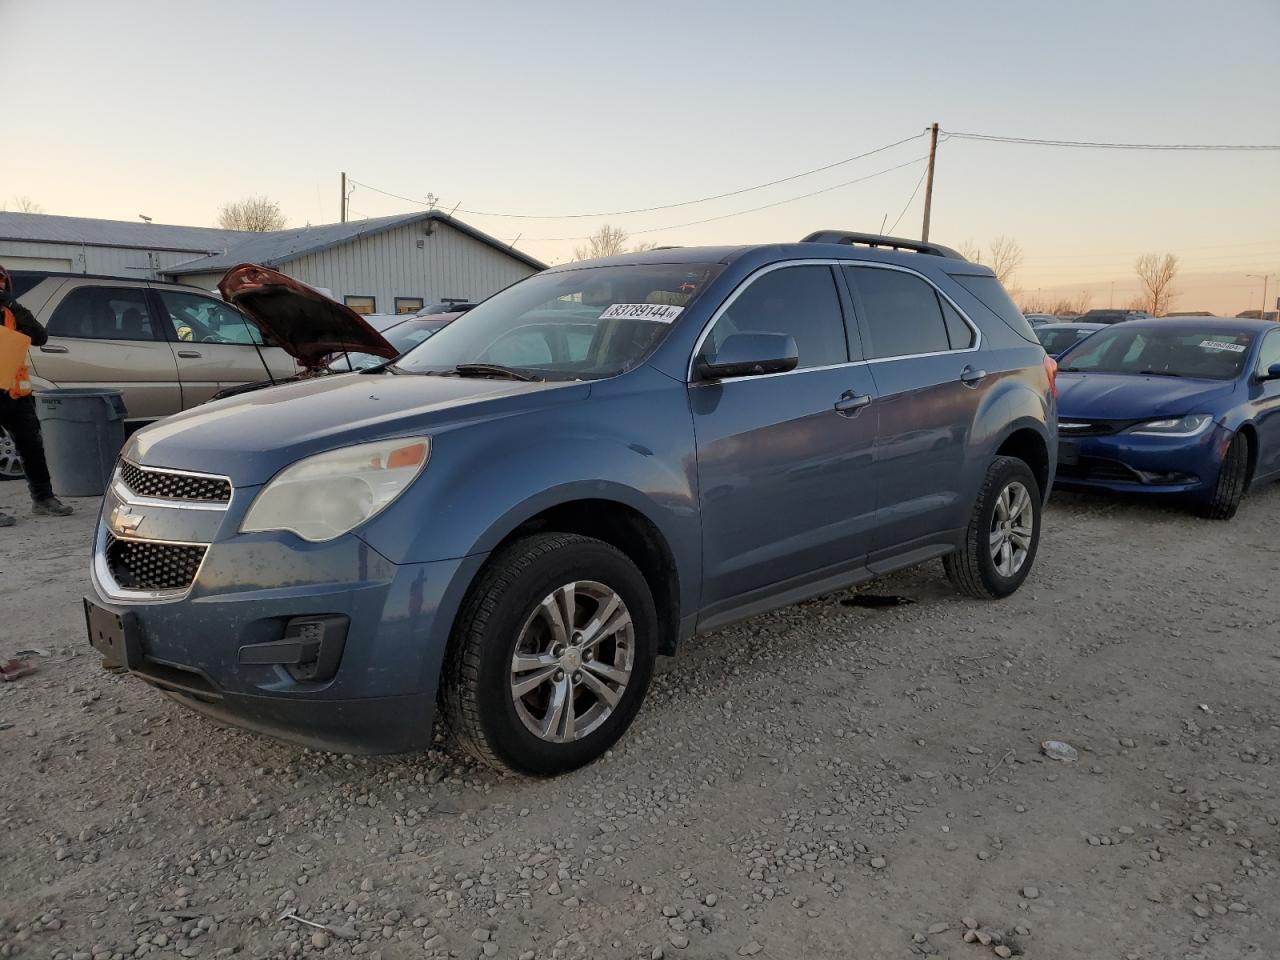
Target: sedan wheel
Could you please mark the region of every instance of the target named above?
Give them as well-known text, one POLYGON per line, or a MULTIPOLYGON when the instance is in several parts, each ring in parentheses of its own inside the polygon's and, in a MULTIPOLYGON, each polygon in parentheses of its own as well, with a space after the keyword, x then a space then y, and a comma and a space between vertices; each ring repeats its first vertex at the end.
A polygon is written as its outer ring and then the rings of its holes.
POLYGON ((11 436, 4 429, 0 429, 0 479, 21 479, 24 475, 24 469, 15 444, 11 436))

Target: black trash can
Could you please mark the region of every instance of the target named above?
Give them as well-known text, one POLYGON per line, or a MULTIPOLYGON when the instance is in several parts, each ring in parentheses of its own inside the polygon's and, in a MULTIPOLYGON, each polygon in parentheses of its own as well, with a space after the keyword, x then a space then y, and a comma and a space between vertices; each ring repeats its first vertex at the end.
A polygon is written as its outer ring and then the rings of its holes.
POLYGON ((78 497, 99 496, 105 492, 117 457, 124 443, 126 410, 120 390, 92 388, 69 388, 40 391, 34 395, 42 430, 44 445, 55 493, 61 496, 78 497))

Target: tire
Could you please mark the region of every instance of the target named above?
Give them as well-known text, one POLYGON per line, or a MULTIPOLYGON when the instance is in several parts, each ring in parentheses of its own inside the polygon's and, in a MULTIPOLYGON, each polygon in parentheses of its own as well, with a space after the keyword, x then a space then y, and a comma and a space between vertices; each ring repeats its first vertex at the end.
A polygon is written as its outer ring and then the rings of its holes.
POLYGON ((24 475, 23 466, 12 437, 2 428, 0 428, 0 480, 21 479, 24 475))
POLYGON ((1247 486, 1250 450, 1248 437, 1236 433, 1229 445, 1223 460, 1215 486, 1209 499, 1200 506, 1199 512, 1204 518, 1224 520, 1232 518, 1236 513, 1247 486))
POLYGON ((1003 598, 1016 591, 1029 574, 1036 557, 1041 530, 1042 496, 1035 475, 1025 462, 1014 457, 997 456, 992 463, 977 497, 961 548, 943 558, 944 568, 951 583, 961 592, 976 598, 1003 598), (1009 505, 1022 505, 1012 524, 997 516, 997 511, 1007 512, 1009 505), (994 537, 1003 535, 998 550, 994 537), (1023 506, 1019 488, 1028 500, 1023 506))
POLYGON ((659 627, 652 594, 641 572, 619 549, 585 536, 551 533, 525 537, 494 554, 470 589, 456 620, 445 660, 440 697, 443 715, 454 739, 467 752, 488 765, 536 775, 552 775, 572 770, 598 757, 618 740, 638 712, 654 670, 659 627), (571 629, 556 630, 568 609, 575 611, 571 629), (592 643, 592 627, 601 614, 609 618, 594 633, 601 638, 592 643), (529 687, 522 695, 516 693, 516 684, 529 687), (572 719, 572 738, 565 734, 572 719), (616 681, 626 671, 625 683, 616 681))

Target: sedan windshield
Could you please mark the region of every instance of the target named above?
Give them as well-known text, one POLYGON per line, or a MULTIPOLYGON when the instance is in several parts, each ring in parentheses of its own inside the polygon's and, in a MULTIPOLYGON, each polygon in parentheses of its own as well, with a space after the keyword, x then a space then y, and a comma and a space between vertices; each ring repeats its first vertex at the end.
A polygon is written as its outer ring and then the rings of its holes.
POLYGON ((1036 331, 1037 336, 1044 347, 1046 352, 1052 355, 1060 354, 1093 331, 1074 328, 1059 328, 1047 329, 1041 328, 1036 331))
POLYGON ((1242 371, 1253 336, 1249 331, 1223 329, 1217 326, 1190 327, 1181 324, 1164 328, 1147 325, 1120 324, 1096 333, 1061 357, 1059 369, 1066 372, 1075 371, 1155 375, 1220 380, 1235 379, 1242 371))
POLYGON ((499 293, 463 315, 396 362, 391 372, 422 373, 449 373, 473 365, 483 365, 482 374, 504 367, 539 379, 596 379, 616 375, 639 364, 659 344, 682 311, 724 267, 719 263, 605 265, 536 275, 499 293))

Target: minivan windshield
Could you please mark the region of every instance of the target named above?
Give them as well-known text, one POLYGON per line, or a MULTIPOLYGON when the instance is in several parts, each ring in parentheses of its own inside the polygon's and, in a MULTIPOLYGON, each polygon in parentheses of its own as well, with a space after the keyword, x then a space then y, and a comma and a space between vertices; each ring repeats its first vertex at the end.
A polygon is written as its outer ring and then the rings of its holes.
POLYGON ((653 264, 647 263, 591 267, 539 274, 507 288, 461 316, 387 368, 390 373, 517 372, 530 379, 572 380, 608 378, 638 365, 660 343, 682 312, 724 268, 720 263, 653 264))
POLYGON ((1216 325, 1163 327, 1123 323, 1095 333, 1060 357, 1059 370, 1066 372, 1089 372, 1156 375, 1230 381, 1241 374, 1253 337, 1250 331, 1226 329, 1216 325))

